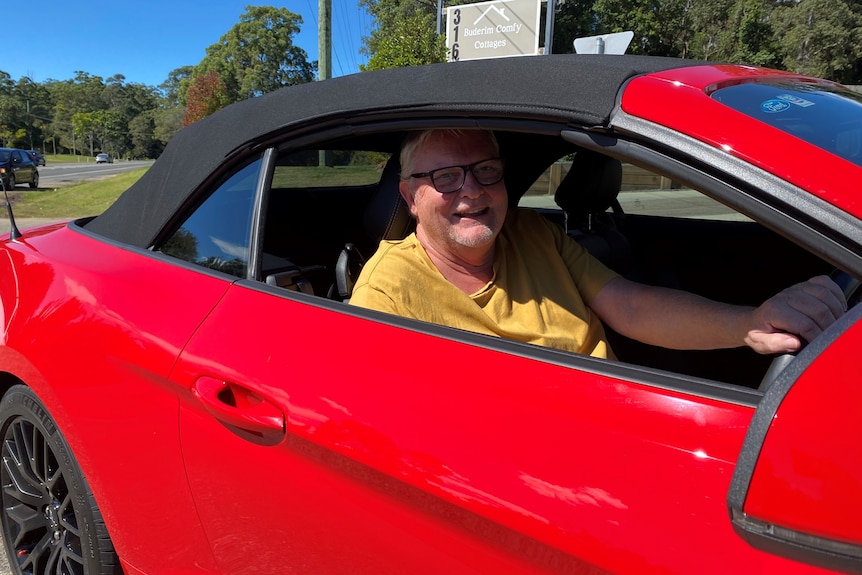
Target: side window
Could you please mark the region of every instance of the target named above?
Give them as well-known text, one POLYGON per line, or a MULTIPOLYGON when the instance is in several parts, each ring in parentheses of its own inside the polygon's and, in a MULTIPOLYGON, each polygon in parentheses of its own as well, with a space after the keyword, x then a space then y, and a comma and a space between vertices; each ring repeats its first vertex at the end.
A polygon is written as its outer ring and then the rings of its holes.
POLYGON ((267 283, 331 298, 335 283, 337 262, 346 244, 354 244, 359 253, 371 255, 377 246, 377 240, 371 242, 363 226, 363 213, 378 185, 389 154, 347 148, 332 150, 307 149, 282 152, 277 159, 266 209, 262 248, 261 279, 267 283))
POLYGON ((257 160, 236 173, 218 187, 184 222, 160 247, 160 251, 177 258, 239 277, 246 277, 249 260, 250 240, 255 190, 262 161, 257 160))
MULTIPOLYGON (((622 164, 621 180, 615 194, 606 189, 599 189, 594 183, 601 182, 604 187, 610 182, 610 178, 599 177, 595 174, 585 174, 579 179, 566 178, 573 161, 564 159, 557 162, 542 174, 520 200, 519 205, 523 207, 554 209, 560 209, 555 200, 555 194, 562 184, 568 194, 593 195, 581 201, 571 201, 574 206, 590 206, 611 211, 611 201, 615 195, 623 214, 715 220, 740 221, 750 221, 747 217, 697 191, 683 186, 667 177, 630 164, 622 164)), ((569 220, 569 227, 580 223, 569 220)))

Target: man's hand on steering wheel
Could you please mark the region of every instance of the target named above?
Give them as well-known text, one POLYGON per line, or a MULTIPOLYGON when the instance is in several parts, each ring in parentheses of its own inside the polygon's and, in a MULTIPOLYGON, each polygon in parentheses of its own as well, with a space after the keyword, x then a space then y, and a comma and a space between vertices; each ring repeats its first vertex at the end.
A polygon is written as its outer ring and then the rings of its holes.
POLYGON ((760 354, 776 354, 798 352, 807 342, 811 341, 848 310, 845 295, 841 288, 829 276, 818 276, 790 287, 780 292, 751 312, 752 325, 745 338, 745 343, 760 354))

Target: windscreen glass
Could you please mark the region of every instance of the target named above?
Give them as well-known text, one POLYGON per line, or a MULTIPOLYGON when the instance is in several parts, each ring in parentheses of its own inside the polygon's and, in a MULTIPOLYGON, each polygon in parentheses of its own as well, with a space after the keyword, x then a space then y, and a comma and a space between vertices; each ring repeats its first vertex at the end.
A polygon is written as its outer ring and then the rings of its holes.
POLYGON ((795 136, 856 164, 862 166, 862 94, 844 88, 796 82, 752 82, 721 88, 711 94, 712 98, 736 110, 795 136))

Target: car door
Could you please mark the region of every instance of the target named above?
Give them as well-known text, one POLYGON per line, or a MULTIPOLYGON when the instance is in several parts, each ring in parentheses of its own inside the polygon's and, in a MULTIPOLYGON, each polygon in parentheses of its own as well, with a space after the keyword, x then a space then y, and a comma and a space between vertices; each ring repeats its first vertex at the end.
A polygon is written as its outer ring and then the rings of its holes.
POLYGON ((31 181, 33 177, 33 172, 35 169, 33 162, 29 160, 29 156, 25 153, 19 150, 12 150, 12 168, 15 175, 16 181, 20 182, 31 181))
MULTIPOLYGON (((184 348, 170 376, 180 395, 180 433, 190 489, 221 573, 491 573, 614 572, 646 573, 811 572, 804 564, 756 550, 734 532, 725 501, 745 435, 762 393, 749 389, 649 368, 573 355, 358 309, 303 289, 300 282, 236 280, 184 348)), ((242 277, 244 262, 228 254, 249 254, 223 231, 231 225, 252 237, 249 195, 242 202, 223 212, 229 219, 203 217, 184 228, 166 252, 242 277)), ((301 208, 278 220, 279 240, 322 255, 327 232, 311 216, 336 217, 331 197, 318 207, 309 202, 314 192, 298 190, 301 208)), ((296 278, 297 267, 284 262, 288 271, 271 276, 296 278)), ((250 190, 229 178, 222 189, 250 190)))
POLYGON ((671 565, 695 559, 682 540, 670 545, 680 556, 657 558, 650 549, 667 543, 654 526, 664 524, 660 492, 703 520, 700 536, 733 540, 724 508, 709 496, 724 494, 751 408, 646 387, 603 372, 600 362, 586 361, 587 369, 576 369, 377 321, 338 303, 322 305, 301 294, 278 295, 267 289, 236 284, 186 347, 174 373, 176 384, 189 390, 181 412, 182 437, 190 481, 202 519, 224 573, 334 572, 348 569, 353 573, 537 572, 596 567, 646 572, 656 560, 671 565))
POLYGON ((172 378, 185 392, 180 418, 185 460, 197 507, 223 573, 341 572, 366 573, 510 573, 579 572, 590 569, 636 573, 813 572, 804 564, 757 551, 734 533, 724 502, 752 413, 753 395, 702 382, 687 392, 670 375, 658 379, 601 361, 489 342, 487 338, 416 326, 307 296, 241 282, 233 286, 184 351, 172 378))

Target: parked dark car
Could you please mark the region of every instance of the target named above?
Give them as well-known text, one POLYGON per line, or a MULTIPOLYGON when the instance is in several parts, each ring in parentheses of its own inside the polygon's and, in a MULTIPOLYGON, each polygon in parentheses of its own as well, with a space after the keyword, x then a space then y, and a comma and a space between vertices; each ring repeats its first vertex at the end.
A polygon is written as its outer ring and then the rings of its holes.
POLYGON ((39 178, 39 174, 37 166, 33 159, 25 150, 9 148, 0 148, 0 176, 2 176, 2 182, 6 189, 14 189, 18 183, 22 183, 27 182, 31 188, 38 188, 39 178))
POLYGON ((39 151, 35 150, 27 150, 27 152, 31 157, 37 166, 45 166, 46 162, 45 157, 39 151))

